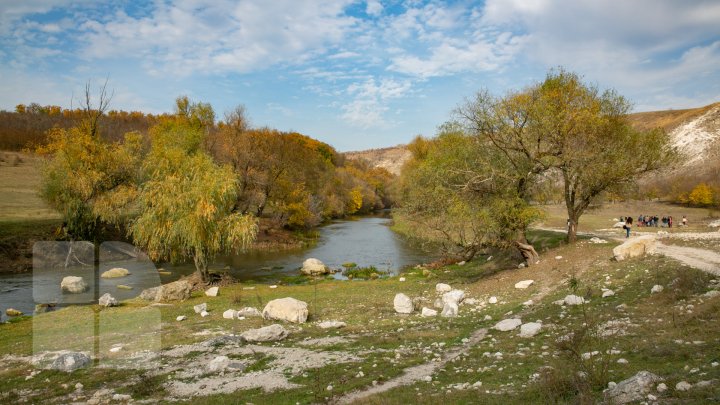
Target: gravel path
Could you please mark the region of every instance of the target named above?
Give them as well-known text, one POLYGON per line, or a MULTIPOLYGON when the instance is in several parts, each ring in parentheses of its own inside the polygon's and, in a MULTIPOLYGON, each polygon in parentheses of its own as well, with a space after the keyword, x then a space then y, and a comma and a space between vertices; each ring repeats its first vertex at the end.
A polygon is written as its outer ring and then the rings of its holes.
POLYGON ((715 275, 720 276, 720 254, 707 250, 703 249, 658 243, 656 251, 661 254, 679 261, 690 266, 715 275))

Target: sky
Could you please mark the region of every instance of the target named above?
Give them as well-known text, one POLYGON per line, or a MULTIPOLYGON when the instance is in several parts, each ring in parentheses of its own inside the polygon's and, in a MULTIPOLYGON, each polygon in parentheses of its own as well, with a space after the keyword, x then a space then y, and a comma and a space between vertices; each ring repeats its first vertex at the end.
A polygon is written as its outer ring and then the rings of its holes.
POLYGON ((392 146, 408 142, 417 135, 432 136, 457 106, 483 88, 499 95, 540 82, 551 68, 562 66, 601 88, 613 88, 633 102, 635 111, 645 111, 697 107, 720 101, 720 1, 632 0, 497 0, 475 1, 393 0, 188 0, 184 1, 2 0, 0 4, 0 109, 13 110, 17 104, 35 102, 43 105, 76 106, 87 82, 95 90, 108 78, 108 87, 114 94, 109 108, 157 113, 172 112, 175 98, 181 95, 212 104, 219 118, 239 104, 245 106, 252 125, 300 132, 328 143, 342 151, 392 146))

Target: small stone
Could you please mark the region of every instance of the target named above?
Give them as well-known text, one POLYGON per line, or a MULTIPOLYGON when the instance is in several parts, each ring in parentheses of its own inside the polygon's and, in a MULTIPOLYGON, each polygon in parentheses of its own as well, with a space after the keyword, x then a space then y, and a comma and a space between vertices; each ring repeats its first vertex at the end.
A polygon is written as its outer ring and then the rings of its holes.
POLYGON ((649 394, 648 393, 647 398, 648 400, 652 401, 656 401, 657 399, 657 397, 655 395, 649 394))
POLYGON ((445 293, 442 296, 443 304, 452 303, 458 305, 463 301, 465 296, 464 291, 455 289, 445 293))
POLYGON ((659 293, 663 291, 664 289, 665 288, 661 285, 654 285, 651 290, 651 293, 659 293))
POLYGON ((119 278, 127 276, 130 274, 128 270, 124 268, 111 268, 101 274, 101 278, 119 278))
POLYGON ((233 319, 237 318, 237 315, 238 311, 231 309, 229 309, 224 312, 223 313, 223 318, 226 319, 233 319))
POLYGON ((656 388, 657 392, 662 393, 666 391, 667 391, 668 388, 666 384, 664 383, 659 383, 656 388))
POLYGON ((406 278, 404 277, 400 277, 399 280, 401 282, 405 282, 406 280, 406 278))
POLYGON ((530 300, 523 302, 522 306, 530 306, 534 305, 534 301, 533 300, 530 300))
POLYGON ((675 389, 677 391, 687 391, 691 389, 692 387, 692 385, 685 381, 681 381, 676 384, 675 389))
POLYGON ((556 258, 554 259, 559 260, 560 260, 564 257, 559 255, 554 257, 556 258))
POLYGON ((108 293, 105 293, 104 295, 100 297, 98 302, 100 306, 107 307, 114 307, 118 305, 118 301, 108 293))
POLYGON ((120 351, 121 349, 122 351, 122 346, 118 346, 114 347, 108 350, 112 353, 116 353, 120 351))
POLYGON ((522 269, 526 267, 526 264, 525 263, 522 263, 518 264, 517 268, 520 269, 522 269))
POLYGON ((515 284, 515 288, 518 289, 526 289, 533 284, 534 284, 534 280, 524 280, 515 284))
POLYGON ((497 323, 493 328, 494 329, 501 331, 509 331, 515 329, 521 325, 522 323, 521 319, 513 318, 511 319, 505 319, 497 323))
POLYGON ((206 310, 202 310, 204 311, 200 312, 201 317, 205 317, 209 316, 209 312, 206 311, 206 310))
POLYGON ((446 302, 444 306, 442 311, 441 314, 442 317, 456 317, 458 314, 458 305, 452 302, 446 302))
POLYGON ((117 394, 117 393, 113 395, 112 398, 114 401, 123 402, 129 402, 132 398, 132 396, 128 394, 117 394))
POLYGON ((605 298, 610 297, 615 295, 615 292, 611 290, 607 290, 603 292, 602 297, 605 298))
POLYGON ((393 302, 395 311, 401 314, 409 314, 413 312, 413 303, 411 299, 406 295, 402 293, 398 293, 395 297, 393 302))
POLYGON ((539 333, 542 327, 542 324, 535 322, 530 322, 528 323, 522 324, 520 328, 520 332, 519 336, 527 338, 533 337, 539 333))
POLYGON ((252 307, 247 307, 240 309, 237 314, 238 317, 261 317, 262 313, 256 308, 252 307))
POLYGON ((464 266, 466 263, 466 261, 461 261, 456 264, 459 266, 464 266))
POLYGON ((252 329, 242 333, 240 336, 246 340, 250 342, 258 342, 275 341, 283 339, 288 335, 288 331, 279 324, 274 324, 269 326, 257 329, 252 329))
POLYGON ((184 315, 183 315, 176 317, 176 321, 183 321, 188 318, 184 315))
POLYGON ((89 289, 87 284, 82 277, 72 276, 67 276, 62 279, 61 284, 61 290, 64 292, 76 294, 78 293, 82 293, 89 289))
POLYGON ((12 308, 8 308, 6 311, 6 315, 10 317, 22 316, 24 314, 20 311, 12 308))
POLYGON ((428 375, 429 376, 426 376, 422 379, 426 382, 430 382, 432 381, 432 377, 428 375))
MULTIPOLYGON (((79 369, 90 365, 91 361, 90 357, 83 353, 75 352, 71 352, 59 356, 50 366, 51 369, 67 372, 72 372, 79 369)), ((80 384, 80 389, 82 389, 82 384, 80 384)))
POLYGON ((492 316, 488 315, 485 315, 483 319, 484 321, 488 321, 492 320, 492 316))
POLYGON ((629 363, 628 360, 624 359, 625 358, 621 358, 617 360, 617 363, 620 364, 627 364, 629 363))
POLYGON ((212 359, 207 366, 207 370, 211 373, 215 373, 223 371, 228 367, 230 363, 230 359, 226 356, 219 356, 212 359))
POLYGON ((578 305, 585 303, 585 302, 584 298, 579 296, 573 295, 568 295, 563 300, 564 304, 573 306, 578 305))
POLYGON ((275 289, 279 286, 275 285, 270 285, 269 288, 271 289, 275 289))
POLYGON ((200 313, 207 310, 207 304, 205 303, 200 303, 202 304, 195 305, 193 308, 195 313, 200 313))
POLYGON ((426 317, 433 317, 437 315, 438 313, 438 311, 425 307, 423 307, 421 312, 421 316, 426 317))
POLYGON ((333 329, 342 328, 346 326, 346 322, 334 321, 325 321, 317 324, 322 329, 333 329))
POLYGON ((133 288, 133 287, 126 285, 124 285, 120 284, 122 285, 117 285, 116 288, 124 290, 132 290, 133 288))
POLYGON ((333 386, 332 385, 328 385, 326 388, 327 391, 331 391, 333 390, 333 386))
POLYGON ((214 286, 205 291, 205 295, 209 297, 217 297, 219 293, 219 287, 215 286, 214 286))
POLYGON ((491 296, 488 301, 488 303, 492 304, 496 304, 498 302, 498 298, 495 296, 491 296))

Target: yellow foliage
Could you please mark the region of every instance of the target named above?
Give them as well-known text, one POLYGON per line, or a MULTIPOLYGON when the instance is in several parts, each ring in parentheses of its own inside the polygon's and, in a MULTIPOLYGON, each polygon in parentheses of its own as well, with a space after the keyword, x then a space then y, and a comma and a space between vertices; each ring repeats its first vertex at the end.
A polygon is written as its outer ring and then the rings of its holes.
POLYGON ((362 206, 363 202, 362 190, 357 186, 350 191, 349 196, 347 211, 349 214, 353 214, 359 211, 362 206))
POLYGON ((687 198, 688 202, 694 205, 707 206, 713 204, 713 190, 705 183, 699 183, 690 193, 687 198))

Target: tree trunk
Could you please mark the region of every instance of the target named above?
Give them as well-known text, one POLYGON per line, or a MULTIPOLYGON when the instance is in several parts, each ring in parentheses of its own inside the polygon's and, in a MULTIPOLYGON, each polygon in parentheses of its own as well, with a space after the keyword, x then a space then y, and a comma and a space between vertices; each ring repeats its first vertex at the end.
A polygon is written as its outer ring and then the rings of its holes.
POLYGON ((567 226, 567 231, 566 242, 569 244, 575 243, 577 239, 578 216, 574 212, 570 214, 567 226))
POLYGON ((195 254, 194 261, 196 269, 201 278, 204 283, 208 283, 209 279, 208 263, 205 258, 195 254))
POLYGON ((524 231, 518 231, 518 237, 514 243, 516 247, 520 252, 525 260, 528 267, 535 264, 540 260, 539 255, 532 245, 528 242, 526 237, 524 231))

